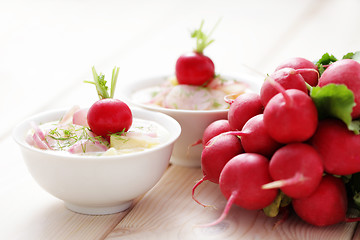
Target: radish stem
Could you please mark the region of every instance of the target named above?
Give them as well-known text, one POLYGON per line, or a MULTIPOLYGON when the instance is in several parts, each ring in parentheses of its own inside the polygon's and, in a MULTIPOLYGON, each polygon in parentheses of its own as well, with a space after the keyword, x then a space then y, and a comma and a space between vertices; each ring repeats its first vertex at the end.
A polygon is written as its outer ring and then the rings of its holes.
POLYGON ((224 210, 219 218, 213 222, 208 224, 203 225, 199 225, 199 227, 210 227, 218 224, 224 220, 229 212, 231 207, 233 204, 237 196, 237 192, 235 190, 230 196, 228 200, 224 210))
POLYGON ((360 217, 355 217, 357 218, 347 218, 346 217, 345 222, 349 223, 353 222, 357 222, 360 221, 360 217))
POLYGON ((215 207, 211 205, 206 205, 198 201, 195 197, 195 189, 202 183, 206 180, 207 180, 207 177, 205 176, 197 182, 193 187, 192 192, 192 197, 195 202, 204 207, 215 207))
POLYGON ((316 69, 310 68, 303 68, 301 69, 295 69, 295 71, 298 75, 299 74, 310 72, 315 72, 317 75, 319 80, 319 76, 320 76, 318 71, 316 69))
POLYGON ((282 87, 280 83, 276 82, 273 78, 269 77, 267 77, 266 80, 268 80, 273 87, 279 92, 282 94, 285 100, 287 106, 289 106, 289 107, 293 105, 293 102, 292 97, 291 99, 285 91, 287 90, 283 87, 282 87))
POLYGON ((218 20, 218 21, 210 32, 209 34, 205 34, 202 30, 202 29, 204 22, 203 20, 201 23, 199 29, 194 30, 191 34, 192 39, 193 38, 196 38, 196 48, 194 51, 200 54, 203 54, 204 49, 214 41, 213 39, 210 39, 211 34, 212 34, 219 23, 221 19, 218 20))
POLYGON ((288 179, 274 181, 263 185, 262 188, 263 189, 271 189, 284 187, 288 186, 293 185, 306 180, 306 177, 302 174, 298 172, 294 175, 294 176, 288 179))
POLYGON ((117 80, 119 72, 119 66, 118 68, 114 67, 112 74, 111 84, 110 93, 110 98, 113 98, 114 96, 114 92, 115 92, 117 80))
POLYGON ((86 80, 83 82, 93 84, 96 86, 96 89, 99 97, 99 99, 112 98, 113 98, 116 86, 117 79, 119 72, 119 68, 114 67, 113 71, 112 72, 112 76, 110 89, 110 93, 109 95, 108 88, 106 85, 107 81, 105 79, 105 75, 100 73, 100 75, 98 75, 96 71, 94 66, 93 65, 92 70, 94 81, 88 81, 86 80))
POLYGON ((241 136, 239 137, 249 135, 252 133, 248 133, 241 131, 229 131, 221 134, 226 135, 232 135, 241 136))
POLYGON ((238 93, 233 93, 235 94, 230 94, 225 96, 224 99, 225 102, 231 105, 235 100, 235 99, 238 95, 238 93))

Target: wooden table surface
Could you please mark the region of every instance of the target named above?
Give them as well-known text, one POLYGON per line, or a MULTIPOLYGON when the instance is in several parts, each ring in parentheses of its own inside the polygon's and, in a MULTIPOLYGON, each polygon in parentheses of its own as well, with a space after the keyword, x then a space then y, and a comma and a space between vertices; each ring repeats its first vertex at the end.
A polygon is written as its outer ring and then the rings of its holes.
POLYGON ((201 176, 201 168, 187 168, 171 165, 157 185, 141 198, 137 199, 130 210, 117 214, 102 216, 90 216, 73 213, 65 208, 62 201, 51 196, 38 186, 27 171, 18 147, 12 139, 11 130, 20 121, 26 117, 47 109, 69 107, 75 104, 88 107, 97 98, 93 86, 84 84, 83 80, 92 78, 91 71, 92 66, 109 76, 114 65, 120 67, 118 88, 124 83, 147 77, 173 73, 176 59, 180 54, 192 50, 194 42, 189 36, 189 31, 198 27, 201 21, 205 19, 205 29, 209 29, 221 18, 220 23, 213 35, 216 41, 204 52, 213 59, 218 73, 237 73, 258 76, 261 81, 263 75, 272 72, 281 61, 289 57, 299 56, 314 60, 320 58, 323 53, 328 52, 339 57, 348 52, 360 50, 360 0, 262 0, 256 1, 232 0, 183 0, 167 1, 79 0, 48 1, 42 0, 0 0, 0 150, 3 154, 0 161, 0 239, 52 240, 65 239, 235 239, 360 239, 360 229, 357 223, 339 224, 322 228, 312 226, 293 216, 280 226, 273 228, 276 219, 265 217, 261 212, 249 211, 233 206, 228 217, 219 225, 209 228, 198 228, 198 224, 207 223, 217 218, 226 203, 216 184, 204 183, 197 191, 199 199, 216 206, 216 209, 201 207, 191 199, 191 187, 201 176))

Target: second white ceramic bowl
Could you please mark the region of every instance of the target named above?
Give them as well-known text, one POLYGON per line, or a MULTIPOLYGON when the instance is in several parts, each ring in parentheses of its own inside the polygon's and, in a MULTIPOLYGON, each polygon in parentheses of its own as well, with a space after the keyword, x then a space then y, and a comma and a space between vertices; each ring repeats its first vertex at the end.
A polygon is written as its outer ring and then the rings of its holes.
MULTIPOLYGON (((121 93, 124 101, 125 101, 130 105, 137 106, 142 108, 167 114, 175 119, 180 123, 182 130, 181 134, 178 140, 176 141, 170 162, 174 164, 189 167, 197 167, 201 166, 201 160, 202 144, 190 147, 194 143, 201 139, 204 131, 207 126, 214 121, 221 119, 227 119, 228 110, 192 110, 170 109, 142 103, 133 98, 133 94, 140 89, 154 86, 158 86, 168 79, 170 76, 161 76, 135 81, 121 87, 121 93)), ((259 78, 248 76, 228 77, 231 75, 225 75, 225 78, 232 79, 236 79, 243 82, 248 85, 249 89, 252 91, 258 92, 261 85, 259 78)))

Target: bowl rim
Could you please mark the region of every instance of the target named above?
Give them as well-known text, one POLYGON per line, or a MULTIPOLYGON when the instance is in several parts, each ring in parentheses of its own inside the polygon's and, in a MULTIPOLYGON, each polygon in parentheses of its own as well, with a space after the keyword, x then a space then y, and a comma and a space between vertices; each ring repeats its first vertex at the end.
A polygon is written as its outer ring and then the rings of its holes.
MULTIPOLYGON (((181 127, 179 123, 173 118, 163 113, 140 108, 138 107, 130 107, 135 119, 137 114, 145 114, 148 116, 153 116, 154 119, 150 120, 159 124, 165 128, 169 133, 169 138, 163 143, 143 151, 131 153, 120 155, 111 155, 99 156, 89 155, 67 154, 63 154, 58 151, 48 150, 43 150, 30 145, 25 141, 25 137, 27 132, 30 128, 30 122, 37 119, 48 116, 64 113, 70 109, 59 108, 41 112, 33 115, 25 119, 20 122, 13 128, 12 132, 12 136, 15 142, 21 147, 30 151, 50 156, 82 161, 87 160, 92 161, 117 160, 130 158, 135 157, 139 157, 147 154, 167 147, 172 144, 177 140, 181 133, 181 127), (169 129, 162 125, 160 121, 166 121, 170 123, 174 129, 169 129)), ((140 119, 148 120, 140 117, 140 119)), ((53 119, 54 121, 59 119, 53 119)))
POLYGON ((125 97, 124 100, 128 101, 130 103, 135 106, 159 112, 168 113, 174 113, 181 114, 179 113, 190 114, 196 114, 201 115, 206 114, 219 113, 228 112, 229 109, 225 109, 209 110, 198 110, 178 109, 173 109, 154 106, 145 104, 137 103, 125 97))
MULTIPOLYGON (((129 104, 134 105, 134 106, 160 112, 167 113, 172 114, 170 113, 177 114, 183 113, 186 114, 200 114, 198 115, 208 114, 221 113, 228 112, 229 108, 225 109, 203 110, 174 109, 151 105, 146 104, 137 102, 132 99, 132 95, 134 92, 136 87, 140 85, 146 87, 156 86, 157 83, 164 81, 169 78, 175 76, 174 74, 163 74, 161 75, 157 75, 146 78, 142 78, 135 81, 129 82, 131 83, 124 84, 123 88, 119 91, 123 100, 129 104), (150 82, 146 84, 147 80, 150 82)), ((254 79, 255 81, 251 83, 245 77, 235 73, 220 74, 222 77, 236 79, 243 82, 249 86, 250 90, 255 91, 260 91, 261 83, 257 82, 260 80, 255 80, 256 76, 245 75, 254 79)))

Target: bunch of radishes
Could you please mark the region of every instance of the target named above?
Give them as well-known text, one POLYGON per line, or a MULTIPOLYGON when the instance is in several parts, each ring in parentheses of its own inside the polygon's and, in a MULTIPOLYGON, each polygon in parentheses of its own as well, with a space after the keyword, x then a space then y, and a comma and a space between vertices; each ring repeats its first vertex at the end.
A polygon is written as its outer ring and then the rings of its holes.
POLYGON ((210 225, 217 224, 225 218, 232 204, 251 210, 262 210, 269 216, 276 216, 282 207, 291 207, 298 216, 308 223, 318 226, 332 225, 341 222, 359 221, 359 218, 347 218, 348 202, 348 195, 357 200, 360 187, 357 181, 360 170, 360 137, 359 133, 360 103, 360 73, 359 52, 346 54, 341 61, 326 53, 315 63, 303 58, 292 58, 285 61, 271 74, 267 76, 259 93, 244 93, 231 101, 227 119, 219 120, 210 124, 204 132, 202 141, 204 145, 201 158, 203 177, 193 188, 192 196, 195 201, 205 206, 196 199, 194 193, 198 185, 206 180, 219 184, 220 190, 228 201, 221 217, 210 225))

